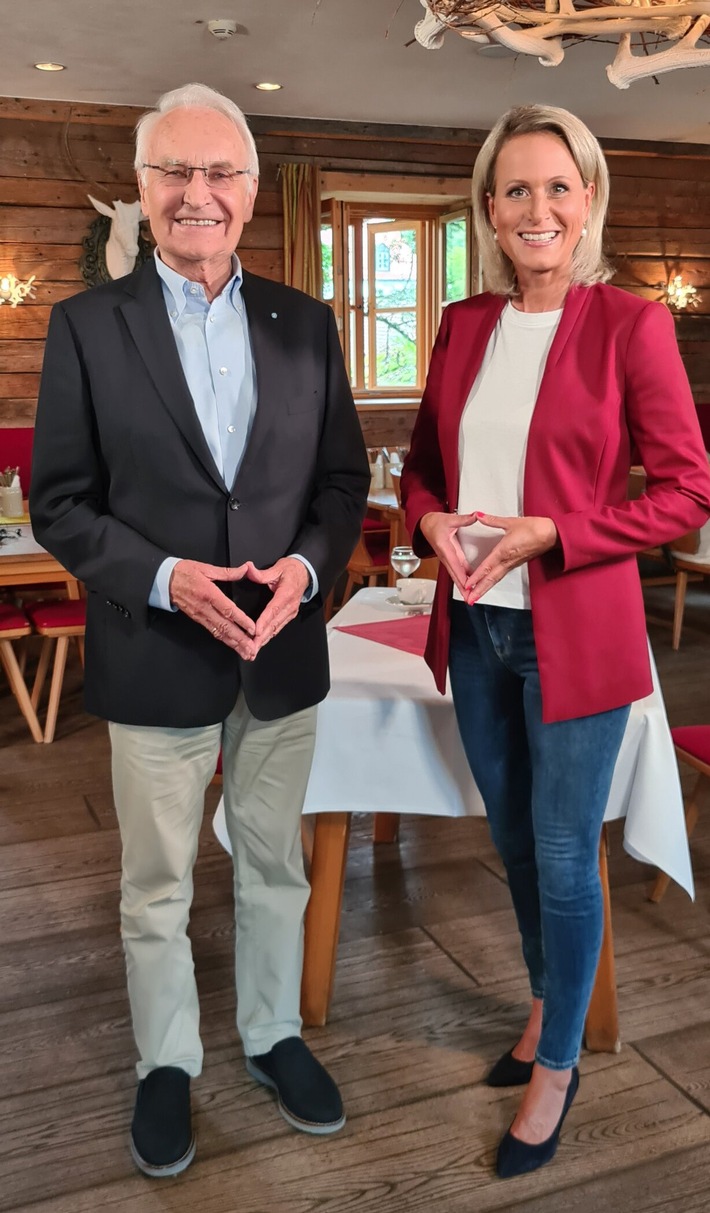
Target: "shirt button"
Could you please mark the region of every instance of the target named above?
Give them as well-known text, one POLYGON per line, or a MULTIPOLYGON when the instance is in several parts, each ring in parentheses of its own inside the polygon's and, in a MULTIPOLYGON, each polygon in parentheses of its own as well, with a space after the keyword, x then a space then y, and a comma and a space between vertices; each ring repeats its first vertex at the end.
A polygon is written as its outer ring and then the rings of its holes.
POLYGON ((171 316, 173 319, 177 318, 178 314, 178 312, 177 311, 173 311, 171 312, 171 316))
POLYGON ((236 427, 233 425, 229 425, 227 428, 227 432, 231 434, 235 432, 236 427))
POLYGON ((215 324, 215 318, 214 316, 210 316, 209 319, 209 323, 213 324, 214 322, 215 324))
POLYGON ((198 287, 194 285, 190 287, 190 294, 194 296, 198 294, 198 287))
POLYGON ((228 503, 229 509, 235 511, 239 509, 241 504, 239 500, 233 497, 230 497, 228 503))
POLYGON ((228 372, 228 368, 224 367, 220 367, 219 369, 219 373, 221 376, 225 376, 228 372))

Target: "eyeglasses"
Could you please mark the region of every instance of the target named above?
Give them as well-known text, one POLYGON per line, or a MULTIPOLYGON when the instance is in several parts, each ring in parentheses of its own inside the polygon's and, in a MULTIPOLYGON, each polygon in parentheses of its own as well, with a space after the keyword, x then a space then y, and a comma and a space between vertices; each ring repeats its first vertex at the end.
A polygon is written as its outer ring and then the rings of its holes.
POLYGON ((142 169, 151 169, 160 173, 160 179, 166 186, 178 188, 187 186, 191 181, 194 173, 198 171, 202 173, 208 187, 212 190, 230 190, 234 188, 239 177, 243 175, 253 175, 249 169, 237 170, 228 170, 219 166, 200 166, 178 165, 167 167, 142 163, 142 169))

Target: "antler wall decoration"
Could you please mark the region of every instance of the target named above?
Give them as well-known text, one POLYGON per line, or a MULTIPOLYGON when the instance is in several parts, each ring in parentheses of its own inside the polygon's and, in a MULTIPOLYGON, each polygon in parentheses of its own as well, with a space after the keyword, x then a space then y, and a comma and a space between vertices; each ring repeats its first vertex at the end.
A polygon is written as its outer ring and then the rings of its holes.
POLYGON ((604 0, 546 0, 521 0, 517 3, 507 3, 502 0, 419 0, 427 13, 415 28, 415 37, 426 49, 439 49, 448 29, 479 43, 498 43, 518 53, 536 55, 543 66, 556 67, 564 57, 566 47, 577 42, 597 38, 607 40, 618 38, 618 49, 614 61, 605 68, 610 82, 622 90, 636 80, 682 68, 710 66, 710 0, 619 0, 609 3, 604 0), (649 53, 649 45, 666 44, 665 48, 649 53), (634 54, 634 46, 641 47, 641 53, 634 54))

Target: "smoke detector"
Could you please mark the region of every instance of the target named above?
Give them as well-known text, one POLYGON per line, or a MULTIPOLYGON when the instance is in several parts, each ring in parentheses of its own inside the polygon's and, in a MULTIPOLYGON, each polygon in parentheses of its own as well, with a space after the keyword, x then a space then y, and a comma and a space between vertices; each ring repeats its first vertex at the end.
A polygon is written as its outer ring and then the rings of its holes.
POLYGON ((236 21, 229 19, 213 19, 208 22, 208 30, 216 39, 223 40, 229 39, 236 34, 238 26, 236 21))

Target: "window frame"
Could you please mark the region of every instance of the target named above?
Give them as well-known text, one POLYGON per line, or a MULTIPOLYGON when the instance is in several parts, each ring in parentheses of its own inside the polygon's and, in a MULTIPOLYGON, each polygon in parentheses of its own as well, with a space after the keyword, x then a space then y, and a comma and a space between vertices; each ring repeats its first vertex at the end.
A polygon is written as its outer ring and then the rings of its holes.
POLYGON ((457 220, 464 219, 466 224, 466 283, 467 295, 481 293, 483 289, 480 260, 474 247, 472 206, 468 204, 440 214, 438 222, 438 291, 441 315, 445 307, 457 300, 446 300, 446 225, 457 220))
MULTIPOLYGON (((334 298, 328 301, 333 307, 356 402, 360 405, 394 402, 409 404, 420 400, 424 386, 427 366, 442 313, 442 218, 448 215, 458 215, 471 210, 458 203, 452 212, 452 198, 442 198, 441 204, 369 200, 363 202, 361 193, 357 200, 332 197, 323 202, 321 222, 333 228, 333 272, 334 298), (364 327, 367 319, 372 327, 375 317, 365 316, 363 246, 363 229, 367 220, 399 220, 404 225, 415 220, 421 227, 421 247, 418 251, 417 277, 423 288, 417 292, 417 384, 412 386, 366 387, 364 375, 364 327), (354 298, 350 301, 350 261, 353 260, 354 298), (354 231, 351 257, 349 232, 354 231)), ((469 273, 474 260, 471 250, 471 226, 469 218, 467 225, 469 244, 467 255, 469 273)))

